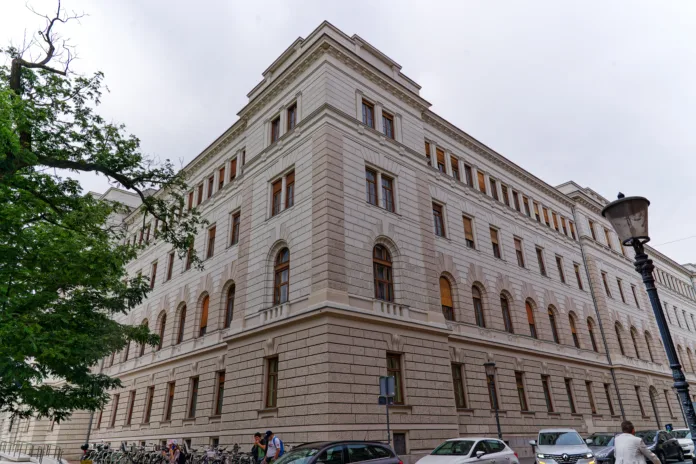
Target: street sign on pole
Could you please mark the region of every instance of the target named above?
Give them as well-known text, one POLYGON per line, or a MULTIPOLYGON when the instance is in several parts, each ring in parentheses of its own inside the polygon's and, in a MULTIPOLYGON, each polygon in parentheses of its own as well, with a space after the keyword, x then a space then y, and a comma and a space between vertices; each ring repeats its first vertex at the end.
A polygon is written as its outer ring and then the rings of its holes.
POLYGON ((394 403, 394 399, 396 391, 395 381, 395 377, 391 376, 381 376, 379 380, 380 390, 380 395, 378 400, 378 404, 386 406, 387 434, 388 444, 391 445, 390 423, 389 416, 389 405, 394 403))

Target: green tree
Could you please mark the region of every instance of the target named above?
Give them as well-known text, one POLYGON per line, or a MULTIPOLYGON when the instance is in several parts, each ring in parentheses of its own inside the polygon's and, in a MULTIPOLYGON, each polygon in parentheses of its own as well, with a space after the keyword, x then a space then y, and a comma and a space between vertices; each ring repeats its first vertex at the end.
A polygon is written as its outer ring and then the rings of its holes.
MULTIPOLYGON (((102 93, 102 72, 86 77, 71 73, 72 49, 56 34, 55 27, 77 17, 65 14, 58 3, 58 9, 32 43, 20 49, 11 47, 3 51, 11 65, 0 67, 0 412, 8 412, 22 417, 35 416, 61 421, 77 409, 98 410, 108 401, 108 390, 120 385, 118 380, 99 373, 99 362, 132 342, 154 345, 159 340, 144 327, 118 324, 112 316, 128 312, 142 302, 150 289, 145 277, 127 276, 126 264, 137 256, 140 246, 126 243, 126 234, 133 235, 111 219, 114 215, 140 214, 136 229, 156 217, 158 224, 154 240, 168 241, 183 258, 191 246, 194 235, 204 222, 196 212, 184 212, 185 180, 169 160, 160 162, 141 153, 138 139, 126 132, 124 126, 110 123, 96 112, 102 93), (104 176, 112 183, 138 194, 142 201, 139 214, 118 203, 102 201, 83 192, 79 182, 69 177, 73 173, 91 172, 104 176), (42 49, 40 59, 25 58, 38 46, 42 49)), ((202 266, 194 251, 192 259, 198 267, 202 266)))

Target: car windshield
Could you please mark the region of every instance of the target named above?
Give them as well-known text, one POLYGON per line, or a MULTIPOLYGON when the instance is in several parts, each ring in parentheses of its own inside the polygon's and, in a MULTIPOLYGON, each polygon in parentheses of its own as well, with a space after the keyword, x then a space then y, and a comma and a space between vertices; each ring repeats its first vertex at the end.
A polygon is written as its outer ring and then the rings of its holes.
POLYGON ((297 464, 305 464, 320 450, 316 448, 309 447, 307 448, 296 449, 287 452, 281 457, 276 461, 274 461, 274 464, 288 464, 292 463, 297 464))
POLYGON ((650 445, 654 443, 655 439, 657 433, 654 431, 639 431, 641 432, 636 432, 635 435, 641 438, 646 445, 650 445))
POLYGON ((599 447, 614 446, 614 435, 597 435, 593 435, 588 438, 593 441, 589 446, 595 446, 599 447))
POLYGON ((570 432, 555 432, 539 433, 539 445, 582 445, 585 443, 576 431, 570 432))
POLYGON ((431 454, 434 455, 454 455, 465 456, 469 454, 474 442, 470 440, 453 440, 449 441, 446 441, 437 447, 431 454))
POLYGON ((675 430, 670 433, 674 436, 673 437, 678 439, 685 438, 691 438, 686 436, 689 435, 689 430, 675 430))

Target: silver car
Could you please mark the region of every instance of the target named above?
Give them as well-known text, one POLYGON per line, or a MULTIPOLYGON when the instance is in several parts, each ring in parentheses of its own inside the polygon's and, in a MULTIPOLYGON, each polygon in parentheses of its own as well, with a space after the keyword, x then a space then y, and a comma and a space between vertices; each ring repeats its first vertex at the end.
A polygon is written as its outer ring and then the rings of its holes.
POLYGON ((536 464, 595 464, 594 455, 580 435, 573 429, 562 429, 544 429, 539 431, 538 436, 538 440, 531 440, 530 443, 535 449, 536 464))

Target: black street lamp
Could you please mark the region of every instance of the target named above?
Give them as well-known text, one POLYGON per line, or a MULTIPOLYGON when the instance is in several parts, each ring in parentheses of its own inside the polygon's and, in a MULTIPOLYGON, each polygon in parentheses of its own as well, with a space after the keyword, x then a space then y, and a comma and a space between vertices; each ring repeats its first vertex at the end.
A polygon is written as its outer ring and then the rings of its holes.
POLYGON ((502 441, 502 435, 499 417, 499 411, 497 393, 496 384, 495 382, 496 366, 495 362, 486 362, 484 364, 486 376, 487 385, 494 409, 497 428, 498 438, 502 441))
POLYGON ((644 246, 650 239, 648 233, 648 207, 650 203, 645 197, 626 197, 619 192, 618 199, 607 205, 602 211, 602 215, 609 220, 617 233, 621 242, 625 245, 631 245, 635 251, 635 269, 642 276, 652 307, 663 342, 674 381, 674 386, 679 396, 686 419, 687 424, 696 445, 696 416, 692 402, 689 396, 689 387, 684 375, 659 298, 653 275, 654 265, 645 252, 644 246))

